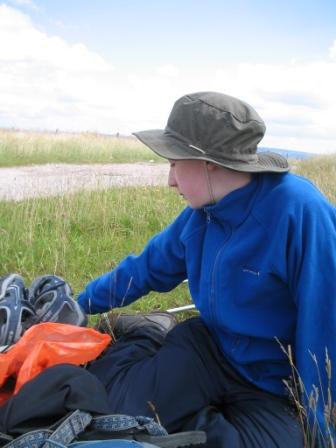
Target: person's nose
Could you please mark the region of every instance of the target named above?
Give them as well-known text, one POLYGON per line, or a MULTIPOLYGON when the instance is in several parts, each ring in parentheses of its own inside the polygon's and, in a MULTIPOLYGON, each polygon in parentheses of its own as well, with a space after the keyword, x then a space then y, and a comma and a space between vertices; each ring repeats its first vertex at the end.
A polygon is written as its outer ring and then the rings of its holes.
POLYGON ((174 167, 170 167, 168 178, 168 186, 171 187, 177 187, 176 179, 174 169, 174 167))

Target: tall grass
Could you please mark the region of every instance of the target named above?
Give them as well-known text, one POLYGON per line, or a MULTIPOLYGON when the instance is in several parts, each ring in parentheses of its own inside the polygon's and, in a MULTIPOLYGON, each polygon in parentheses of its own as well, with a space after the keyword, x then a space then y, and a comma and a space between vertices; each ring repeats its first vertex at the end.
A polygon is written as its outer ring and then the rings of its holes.
POLYGON ((89 133, 74 134, 56 133, 36 133, 20 131, 16 131, 0 130, 0 167, 19 166, 34 164, 57 163, 70 163, 77 164, 100 163, 127 163, 139 161, 163 161, 157 156, 143 144, 134 138, 112 137, 89 133))
POLYGON ((302 429, 304 448, 335 448, 335 444, 334 435, 336 431, 336 404, 333 400, 331 383, 332 381, 332 368, 328 350, 325 351, 325 359, 324 372, 319 364, 315 355, 311 353, 312 369, 314 369, 319 379, 319 385, 313 385, 311 392, 307 391, 298 371, 296 367, 291 346, 284 347, 280 341, 276 338, 282 350, 287 356, 291 369, 291 375, 289 379, 284 379, 283 381, 293 405, 296 409, 299 422, 302 429), (324 428, 321 428, 321 423, 317 417, 317 413, 318 407, 323 410, 324 422, 324 428), (324 389, 321 378, 325 375, 329 384, 325 396, 323 392, 324 389))
POLYGON ((295 167, 294 169, 295 173, 306 177, 312 180, 316 185, 328 198, 332 203, 336 204, 336 155, 331 155, 327 156, 322 156, 310 158, 302 161, 298 163, 293 162, 295 167))
MULTIPOLYGON (((51 198, 31 199, 19 202, 0 202, 0 245, 1 275, 10 272, 18 272, 25 277, 28 283, 36 276, 47 273, 54 273, 67 279, 77 294, 88 281, 106 271, 110 270, 128 253, 139 253, 148 239, 168 224, 184 205, 178 196, 166 187, 144 187, 103 190, 99 192, 90 192, 51 198)), ((136 309, 163 309, 189 303, 189 298, 186 286, 183 285, 172 293, 161 295, 153 293, 135 304, 136 309)))

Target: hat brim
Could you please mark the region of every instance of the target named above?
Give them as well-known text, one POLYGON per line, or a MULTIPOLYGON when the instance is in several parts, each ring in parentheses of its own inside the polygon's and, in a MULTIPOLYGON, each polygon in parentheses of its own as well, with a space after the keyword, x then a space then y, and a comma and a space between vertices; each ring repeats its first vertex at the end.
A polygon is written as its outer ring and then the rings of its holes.
POLYGON ((246 162, 229 160, 227 161, 220 161, 189 146, 187 144, 168 135, 162 129, 152 129, 133 133, 139 140, 160 156, 167 159, 176 160, 202 160, 212 162, 219 165, 236 171, 256 173, 261 172, 266 172, 283 173, 289 171, 290 167, 286 158, 278 154, 271 152, 256 152, 256 160, 246 162))

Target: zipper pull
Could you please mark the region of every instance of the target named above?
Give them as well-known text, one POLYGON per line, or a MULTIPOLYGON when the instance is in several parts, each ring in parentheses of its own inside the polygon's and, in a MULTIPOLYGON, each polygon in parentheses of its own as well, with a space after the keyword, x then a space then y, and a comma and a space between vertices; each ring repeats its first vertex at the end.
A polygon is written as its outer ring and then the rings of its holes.
POLYGON ((207 212, 209 211, 204 210, 204 211, 206 215, 206 221, 208 225, 211 221, 211 217, 209 213, 207 212))

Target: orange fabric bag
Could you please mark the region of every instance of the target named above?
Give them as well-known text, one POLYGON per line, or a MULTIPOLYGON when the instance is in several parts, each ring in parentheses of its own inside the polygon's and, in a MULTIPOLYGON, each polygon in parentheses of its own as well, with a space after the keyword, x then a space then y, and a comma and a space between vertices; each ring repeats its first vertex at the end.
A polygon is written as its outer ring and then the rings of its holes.
POLYGON ((5 353, 0 353, 0 405, 4 403, 10 396, 18 392, 24 383, 30 380, 46 368, 57 364, 68 363, 80 365, 95 359, 102 353, 111 342, 111 336, 103 334, 91 328, 87 328, 79 327, 67 324, 47 322, 35 325, 28 329, 19 341, 15 344, 5 353), (9 378, 16 378, 15 386, 14 390, 7 390, 5 384, 9 378))

